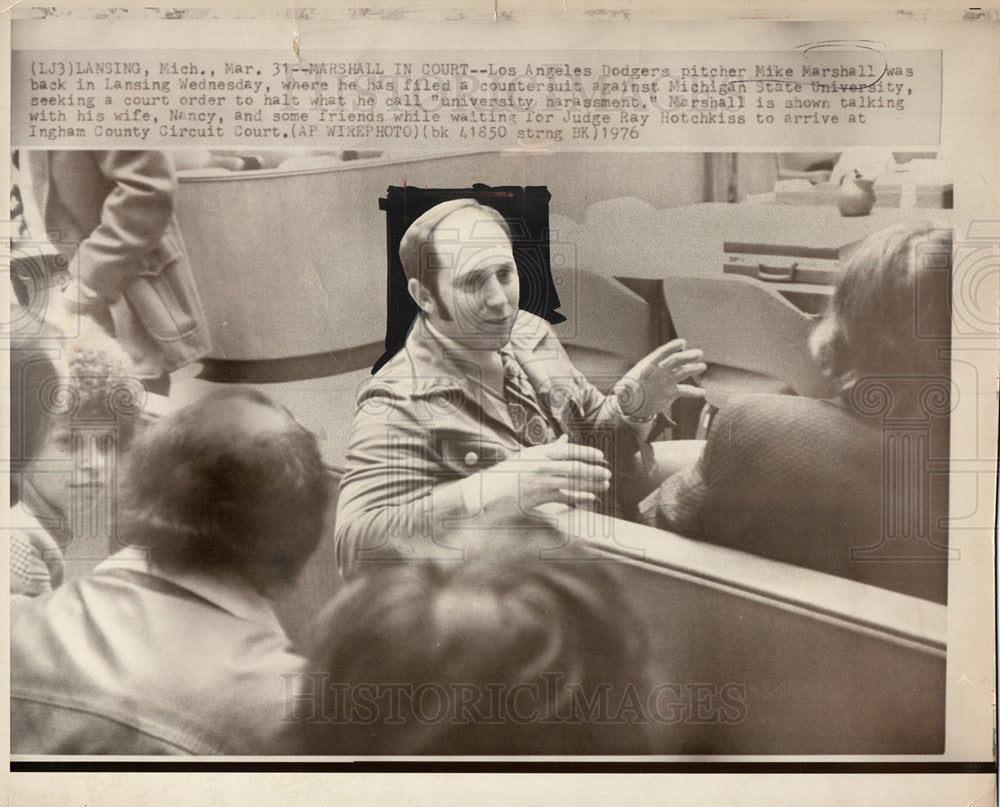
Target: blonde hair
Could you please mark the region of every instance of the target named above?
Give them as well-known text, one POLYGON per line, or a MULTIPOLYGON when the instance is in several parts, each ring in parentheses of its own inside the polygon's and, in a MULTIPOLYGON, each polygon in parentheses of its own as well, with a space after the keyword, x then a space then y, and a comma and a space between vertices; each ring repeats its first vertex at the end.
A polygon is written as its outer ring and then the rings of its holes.
POLYGON ((950 290, 952 231, 930 220, 916 220, 900 224, 868 237, 845 265, 844 272, 826 310, 810 337, 811 354, 842 397, 846 398, 862 378, 917 378, 947 373, 946 355, 950 334, 950 290))

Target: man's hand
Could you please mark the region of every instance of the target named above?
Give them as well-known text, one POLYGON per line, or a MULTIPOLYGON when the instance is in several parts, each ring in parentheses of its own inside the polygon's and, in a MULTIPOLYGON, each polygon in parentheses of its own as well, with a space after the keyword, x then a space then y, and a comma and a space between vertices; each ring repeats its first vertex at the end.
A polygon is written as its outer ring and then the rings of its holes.
POLYGON ((704 398, 705 390, 682 382, 707 370, 702 351, 697 349, 686 349, 686 342, 682 339, 676 339, 652 352, 631 369, 615 386, 614 391, 623 414, 627 418, 639 421, 651 419, 661 412, 668 413, 672 404, 678 397, 704 398))
POLYGON ((505 519, 532 513, 535 508, 548 503, 580 504, 594 501, 596 496, 609 489, 611 472, 602 452, 596 448, 569 443, 565 434, 553 443, 526 448, 494 466, 462 481, 466 507, 470 514, 485 514, 492 519, 497 517, 505 519))
POLYGON ((68 337, 72 339, 85 337, 90 333, 100 330, 110 335, 114 332, 108 304, 103 298, 88 290, 73 277, 62 289, 52 288, 45 314, 46 320, 58 328, 68 337))

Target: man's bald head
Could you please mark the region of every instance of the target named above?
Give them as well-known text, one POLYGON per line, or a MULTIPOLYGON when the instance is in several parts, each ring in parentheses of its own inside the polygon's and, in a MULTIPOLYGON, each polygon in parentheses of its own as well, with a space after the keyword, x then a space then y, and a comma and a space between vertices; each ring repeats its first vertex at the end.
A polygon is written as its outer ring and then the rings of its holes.
POLYGON ((492 222, 501 228, 509 243, 510 229, 504 217, 492 207, 482 205, 474 199, 462 198, 441 203, 427 210, 410 225, 400 242, 399 255, 407 280, 416 279, 435 294, 437 290, 437 273, 444 265, 435 247, 434 234, 440 229, 455 237, 447 221, 452 214, 464 210, 478 212, 484 220, 492 222))

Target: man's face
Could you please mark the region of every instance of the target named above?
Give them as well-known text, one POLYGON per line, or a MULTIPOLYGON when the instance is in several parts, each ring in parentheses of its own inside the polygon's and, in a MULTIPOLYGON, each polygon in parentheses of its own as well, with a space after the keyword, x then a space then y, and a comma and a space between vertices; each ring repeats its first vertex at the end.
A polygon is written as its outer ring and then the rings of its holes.
POLYGON ((438 272, 438 294, 433 296, 425 293, 420 303, 432 325, 443 334, 462 345, 473 349, 495 351, 503 347, 509 339, 518 310, 519 296, 519 281, 510 240, 500 225, 487 215, 473 208, 463 208, 444 219, 434 231, 432 246, 442 267, 438 272))

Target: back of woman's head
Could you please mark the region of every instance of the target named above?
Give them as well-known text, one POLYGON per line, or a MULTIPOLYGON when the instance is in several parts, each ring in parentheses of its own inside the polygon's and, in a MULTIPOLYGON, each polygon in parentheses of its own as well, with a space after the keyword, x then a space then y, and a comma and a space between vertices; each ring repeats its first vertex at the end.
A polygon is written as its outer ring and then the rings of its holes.
POLYGON ((947 350, 950 334, 950 294, 952 231, 927 220, 913 220, 892 227, 868 237, 844 266, 843 275, 809 343, 814 357, 840 394, 846 398, 861 379, 870 378, 889 383, 894 379, 939 378, 947 373, 947 350))
POLYGON ((316 720, 294 726, 295 744, 303 753, 472 754, 505 753, 648 753, 648 735, 645 726, 610 719, 630 693, 646 698, 645 639, 641 624, 624 594, 615 562, 564 547, 557 558, 541 557, 537 551, 484 553, 468 561, 447 565, 424 563, 396 565, 353 581, 319 619, 310 668, 343 688, 344 708, 356 705, 359 692, 379 704, 373 714, 351 715, 349 720, 316 720))

